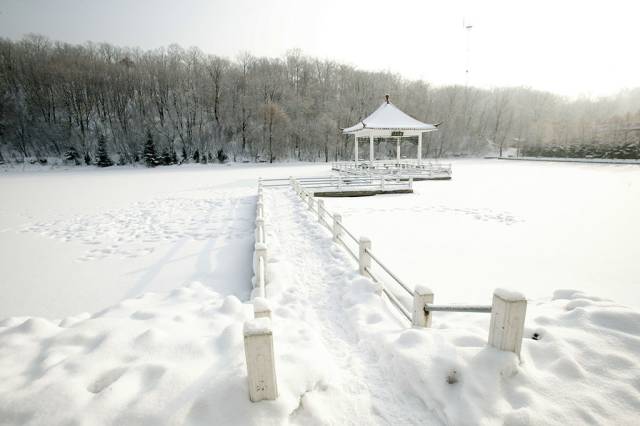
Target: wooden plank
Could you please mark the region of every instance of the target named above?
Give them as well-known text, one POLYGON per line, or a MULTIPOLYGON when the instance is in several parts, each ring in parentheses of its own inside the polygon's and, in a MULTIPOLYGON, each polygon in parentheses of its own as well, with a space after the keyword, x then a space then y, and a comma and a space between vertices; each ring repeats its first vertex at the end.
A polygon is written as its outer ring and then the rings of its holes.
POLYGON ((327 191, 322 191, 314 192, 314 197, 357 197, 372 196, 382 194, 402 194, 413 193, 413 189, 392 189, 386 190, 373 189, 369 190, 355 190, 349 191, 345 190, 327 191))

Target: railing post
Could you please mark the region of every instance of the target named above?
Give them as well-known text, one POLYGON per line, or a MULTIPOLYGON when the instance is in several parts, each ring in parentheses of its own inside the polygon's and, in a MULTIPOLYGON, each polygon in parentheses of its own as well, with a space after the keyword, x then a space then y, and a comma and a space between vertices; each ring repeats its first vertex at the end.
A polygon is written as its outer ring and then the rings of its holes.
POLYGON ((264 220, 262 217, 258 217, 257 219, 256 217, 256 230, 255 241, 258 243, 265 243, 264 220))
POLYGON ((434 295, 432 291, 425 286, 417 286, 414 290, 412 325, 418 327, 431 327, 432 319, 432 314, 425 311, 425 304, 432 304, 434 300, 434 295))
POLYGON ((266 285, 268 281, 268 271, 267 273, 268 255, 267 246, 264 242, 260 242, 255 244, 255 262, 256 284, 259 288, 260 282, 259 260, 262 256, 264 264, 264 284, 266 285))
POLYGON ((318 221, 321 222, 322 220, 322 218, 324 206, 324 200, 320 200, 320 198, 317 202, 318 208, 318 215, 317 213, 318 221))
POLYGON ((500 289, 494 291, 493 297, 489 335, 488 341, 489 345, 503 351, 508 351, 513 352, 520 356, 522 340, 527 304, 526 298, 521 294, 500 289))
POLYGON ((308 196, 307 202, 308 200, 308 210, 312 210, 313 208, 313 204, 314 200, 312 195, 310 193, 308 196))
POLYGON ((257 318, 245 322, 243 331, 244 337, 244 345, 247 368, 250 400, 256 402, 263 400, 275 400, 278 396, 275 366, 275 360, 273 348, 273 336, 271 326, 271 321, 267 318, 257 318))
POLYGON ((409 189, 412 189, 413 187, 413 177, 410 177, 409 180, 409 189))
POLYGON ((334 242, 338 242, 342 234, 342 229, 340 225, 342 221, 342 216, 339 214, 334 214, 333 217, 333 240, 334 242))
POLYGON ((371 240, 367 237, 360 237, 359 244, 359 272, 361 275, 369 277, 370 276, 366 269, 370 270, 371 266, 371 258, 367 251, 367 250, 371 250, 372 245, 371 240))
POLYGON ((257 203, 257 217, 261 217, 260 218, 264 217, 264 213, 262 197, 259 197, 257 203))
POLYGON ((262 297, 255 297, 252 302, 254 309, 254 318, 271 318, 271 310, 270 305, 267 299, 262 297))

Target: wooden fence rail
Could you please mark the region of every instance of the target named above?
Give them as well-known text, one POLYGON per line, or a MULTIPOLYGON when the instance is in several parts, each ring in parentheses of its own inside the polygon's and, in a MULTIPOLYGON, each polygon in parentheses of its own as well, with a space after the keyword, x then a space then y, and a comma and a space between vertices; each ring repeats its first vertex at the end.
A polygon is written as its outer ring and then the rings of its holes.
MULTIPOLYGON (((329 197, 332 193, 367 191, 380 192, 396 192, 409 193, 413 191, 413 176, 409 175, 398 174, 393 176, 387 175, 345 176, 336 175, 332 176, 294 179, 301 188, 308 189, 311 194, 318 193, 322 193, 329 197)), ((293 185, 292 178, 287 179, 269 179, 264 186, 268 187, 283 187, 293 185)))
POLYGON ((332 214, 325 208, 323 200, 315 200, 313 194, 306 189, 298 180, 290 178, 294 190, 307 206, 308 210, 316 213, 318 221, 332 233, 333 241, 340 243, 358 264, 359 273, 381 285, 382 291, 395 308, 415 327, 431 327, 432 312, 460 312, 491 313, 491 322, 489 332, 488 344, 500 350, 510 351, 520 355, 521 346, 527 302, 525 296, 499 289, 494 292, 492 305, 483 306, 473 305, 433 305, 434 296, 431 290, 423 286, 417 286, 413 291, 373 253, 371 240, 366 237, 356 238, 344 225, 340 214, 332 214), (385 287, 384 282, 373 271, 373 262, 379 266, 406 294, 413 298, 413 312, 406 308, 395 294, 385 287), (349 247, 348 240, 358 245, 357 253, 349 247), (325 216, 332 218, 332 222, 326 221, 325 216), (343 235, 347 235, 348 239, 344 240, 343 235))

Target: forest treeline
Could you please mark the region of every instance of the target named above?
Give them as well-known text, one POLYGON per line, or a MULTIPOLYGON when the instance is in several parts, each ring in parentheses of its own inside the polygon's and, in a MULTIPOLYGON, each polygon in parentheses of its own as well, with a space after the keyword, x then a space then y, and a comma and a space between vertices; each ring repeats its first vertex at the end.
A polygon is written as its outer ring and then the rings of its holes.
POLYGON ((97 44, 74 45, 52 41, 34 34, 19 40, 0 39, 0 162, 56 157, 87 164, 113 160, 123 164, 144 161, 157 165, 186 161, 274 161, 291 159, 321 161, 351 158, 353 145, 339 130, 352 125, 377 108, 389 92, 393 103, 417 119, 431 123, 441 123, 439 131, 425 134, 423 154, 430 157, 498 152, 509 146, 544 152, 549 147, 590 146, 606 153, 614 146, 638 146, 640 142, 640 88, 626 90, 608 98, 569 100, 550 93, 524 88, 498 88, 491 90, 460 86, 433 86, 426 82, 408 80, 390 72, 368 72, 340 63, 308 57, 295 49, 279 59, 242 54, 231 60, 175 45, 150 51, 97 44))

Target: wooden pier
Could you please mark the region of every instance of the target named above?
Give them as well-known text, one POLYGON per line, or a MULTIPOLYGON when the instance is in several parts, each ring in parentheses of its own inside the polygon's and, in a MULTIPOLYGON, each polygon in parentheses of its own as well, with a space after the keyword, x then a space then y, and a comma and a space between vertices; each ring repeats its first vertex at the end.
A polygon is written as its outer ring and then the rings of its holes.
MULTIPOLYGON (((413 193, 413 177, 406 178, 383 176, 361 176, 357 175, 351 176, 345 176, 339 175, 335 176, 298 178, 295 179, 301 187, 316 197, 359 197, 372 196, 386 194, 408 194, 413 193)), ((264 186, 289 186, 292 178, 286 179, 266 179, 261 181, 264 186)))

